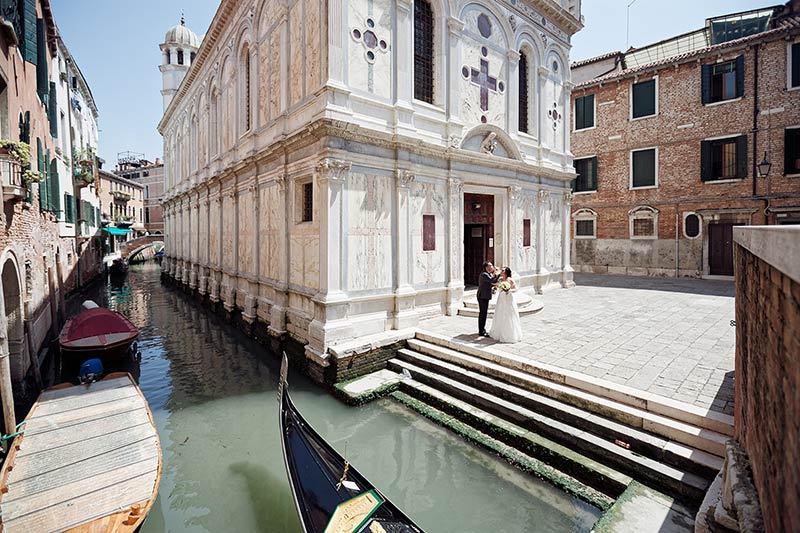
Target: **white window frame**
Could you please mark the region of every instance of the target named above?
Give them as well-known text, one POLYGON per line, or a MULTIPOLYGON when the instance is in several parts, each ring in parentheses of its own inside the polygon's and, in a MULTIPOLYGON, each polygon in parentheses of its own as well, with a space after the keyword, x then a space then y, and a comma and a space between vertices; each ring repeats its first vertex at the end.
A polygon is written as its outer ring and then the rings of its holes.
POLYGON ((800 85, 793 87, 791 84, 792 80, 791 79, 792 50, 792 45, 800 42, 800 37, 797 37, 793 40, 787 41, 786 64, 786 86, 788 91, 795 91, 800 90, 800 85))
POLYGON ((636 121, 651 118, 659 115, 660 108, 659 105, 659 76, 656 75, 651 78, 640 81, 636 79, 631 83, 629 93, 629 121, 636 121), (633 86, 639 83, 643 83, 651 80, 655 80, 655 114, 633 118, 633 86))
POLYGON ((574 116, 572 121, 573 123, 573 131, 578 132, 589 131, 597 128, 597 93, 591 93, 585 94, 578 96, 576 96, 573 102, 573 106, 572 113, 574 116), (593 126, 586 128, 578 129, 576 123, 577 118, 577 114, 575 111, 575 104, 578 98, 586 97, 587 96, 594 95, 593 102, 593 126))
POLYGON ((629 238, 632 240, 658 240, 658 221, 659 211, 653 207, 644 205, 646 206, 639 206, 630 210, 628 213, 629 219, 629 238), (653 220, 653 234, 649 236, 638 236, 634 235, 634 221, 639 219, 649 219, 653 220))
POLYGON ((648 147, 633 149, 629 151, 629 190, 634 190, 657 189, 659 186, 659 150, 658 146, 651 146, 653 147, 648 147), (633 182, 633 152, 647 151, 649 150, 654 150, 655 152, 654 170, 655 178, 655 185, 634 187, 633 182))
POLYGON ((694 240, 702 238, 703 234, 703 218, 701 214, 693 211, 688 211, 683 213, 682 220, 682 232, 685 239, 694 240), (699 220, 698 227, 699 228, 698 235, 694 237, 688 236, 686 233, 686 220, 690 215, 694 215, 698 217, 699 220))
MULTIPOLYGON (((784 130, 800 130, 800 124, 796 125, 785 126, 784 130)), ((784 175, 785 177, 794 178, 800 177, 800 173, 792 173, 790 174, 786 174, 784 175)), ((793 89, 800 89, 800 86, 797 87, 793 89)), ((786 148, 784 145, 784 150, 785 152, 786 148)), ((785 139, 785 134, 784 137, 785 139)))
POLYGON ((575 222, 574 226, 573 237, 575 239, 597 239, 597 213, 591 209, 587 208, 582 208, 575 212, 572 216, 575 222), (583 235, 577 235, 577 221, 591 220, 593 223, 592 227, 593 231, 591 236, 583 235))
MULTIPOLYGON (((580 195, 595 194, 598 192, 599 184, 600 183, 596 183, 596 189, 589 191, 573 191, 572 194, 575 195, 580 195)), ((599 164, 599 159, 596 153, 591 155, 576 157, 573 159, 573 168, 574 166, 574 162, 587 159, 598 158, 598 166, 599 164)), ((599 168, 598 170, 598 176, 599 174, 599 168)), ((585 131, 584 129, 580 131, 585 131)))

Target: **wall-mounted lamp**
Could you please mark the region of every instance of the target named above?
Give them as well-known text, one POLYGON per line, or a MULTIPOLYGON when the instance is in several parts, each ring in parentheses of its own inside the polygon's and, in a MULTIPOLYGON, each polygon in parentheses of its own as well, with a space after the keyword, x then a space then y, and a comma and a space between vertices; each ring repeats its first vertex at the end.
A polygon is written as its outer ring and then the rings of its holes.
POLYGON ((768 176, 771 168, 771 164, 767 158, 767 154, 765 151, 763 160, 757 165, 759 176, 763 178, 768 176))

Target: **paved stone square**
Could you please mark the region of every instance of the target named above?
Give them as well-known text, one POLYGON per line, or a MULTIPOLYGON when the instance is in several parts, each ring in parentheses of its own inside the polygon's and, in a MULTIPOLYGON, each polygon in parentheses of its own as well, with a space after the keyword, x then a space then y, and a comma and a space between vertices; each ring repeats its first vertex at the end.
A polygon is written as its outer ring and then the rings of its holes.
POLYGON ((733 384, 735 328, 730 325, 734 317, 734 285, 729 281, 658 278, 580 274, 575 274, 576 287, 569 289, 553 289, 534 297, 544 301, 544 309, 535 314, 522 317, 523 340, 515 344, 500 344, 490 339, 477 340, 477 319, 458 316, 432 319, 420 324, 420 328, 476 344, 492 346, 539 362, 582 373, 728 414, 733 415, 733 384))

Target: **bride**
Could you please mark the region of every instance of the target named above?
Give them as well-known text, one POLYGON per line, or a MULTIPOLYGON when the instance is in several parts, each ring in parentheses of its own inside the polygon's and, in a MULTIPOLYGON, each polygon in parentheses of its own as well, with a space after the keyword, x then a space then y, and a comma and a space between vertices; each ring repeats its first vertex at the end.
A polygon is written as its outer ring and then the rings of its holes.
POLYGON ((507 343, 511 343, 520 342, 522 335, 522 329, 519 315, 513 292, 516 288, 516 284, 512 278, 512 273, 510 267, 505 267, 501 272, 498 287, 498 292, 490 334, 490 337, 500 342, 507 343))

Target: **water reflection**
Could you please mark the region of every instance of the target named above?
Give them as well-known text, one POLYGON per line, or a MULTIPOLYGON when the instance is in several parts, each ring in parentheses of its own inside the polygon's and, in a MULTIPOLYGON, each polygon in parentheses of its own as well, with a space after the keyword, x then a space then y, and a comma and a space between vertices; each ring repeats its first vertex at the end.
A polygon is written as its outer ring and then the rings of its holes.
MULTIPOLYGON (((140 385, 149 402, 158 427, 164 455, 164 467, 159 496, 143 531, 233 531, 300 532, 284 470, 278 431, 276 394, 277 358, 204 311, 183 293, 162 287, 155 264, 131 266, 125 285, 105 288, 96 298, 128 316, 140 329, 139 348, 142 354, 140 385)), ((428 532, 452 532, 589 531, 599 512, 473 446, 388 399, 359 408, 346 407, 294 372, 290 377, 294 401, 318 431, 428 532)))

